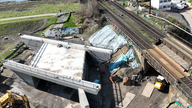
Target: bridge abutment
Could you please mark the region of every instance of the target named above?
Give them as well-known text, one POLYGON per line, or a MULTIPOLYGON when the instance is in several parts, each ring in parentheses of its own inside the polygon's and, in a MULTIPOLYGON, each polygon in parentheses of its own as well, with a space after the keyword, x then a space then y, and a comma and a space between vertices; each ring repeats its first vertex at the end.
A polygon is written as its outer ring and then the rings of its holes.
POLYGON ((35 88, 36 88, 39 83, 40 79, 34 77, 29 75, 18 72, 11 70, 14 72, 21 78, 31 86, 35 88))

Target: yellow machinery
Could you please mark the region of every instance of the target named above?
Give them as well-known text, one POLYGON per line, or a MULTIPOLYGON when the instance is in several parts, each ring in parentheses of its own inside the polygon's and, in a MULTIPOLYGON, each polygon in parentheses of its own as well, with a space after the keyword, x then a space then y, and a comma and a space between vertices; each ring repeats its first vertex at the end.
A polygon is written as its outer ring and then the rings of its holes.
POLYGON ((164 90, 165 86, 166 86, 166 82, 163 76, 159 75, 155 80, 154 84, 156 84, 153 86, 159 90, 164 90))
POLYGON ((0 97, 0 108, 30 108, 28 99, 26 95, 19 95, 15 93, 13 93, 9 90, 6 91, 8 92, 4 95, 0 97))

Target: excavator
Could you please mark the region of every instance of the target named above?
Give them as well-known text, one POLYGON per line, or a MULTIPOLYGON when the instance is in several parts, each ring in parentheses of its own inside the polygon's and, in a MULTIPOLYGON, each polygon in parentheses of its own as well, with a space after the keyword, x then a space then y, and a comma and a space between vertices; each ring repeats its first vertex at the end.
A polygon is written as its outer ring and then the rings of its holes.
POLYGON ((9 90, 7 90, 7 93, 0 97, 0 108, 30 108, 29 102, 27 96, 25 95, 19 95, 18 93, 14 93, 9 90))

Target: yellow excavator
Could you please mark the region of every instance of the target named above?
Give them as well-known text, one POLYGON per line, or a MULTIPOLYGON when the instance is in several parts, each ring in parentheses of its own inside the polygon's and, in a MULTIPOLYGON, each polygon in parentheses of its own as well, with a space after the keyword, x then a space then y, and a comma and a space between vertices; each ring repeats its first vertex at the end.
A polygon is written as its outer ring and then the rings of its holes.
POLYGON ((159 90, 164 90, 164 89, 166 86, 166 82, 163 76, 159 75, 158 76, 155 80, 154 85, 155 89, 156 88, 159 90))
POLYGON ((25 95, 20 95, 16 93, 14 93, 9 90, 7 90, 7 93, 0 97, 0 108, 30 108, 29 102, 27 96, 25 95))

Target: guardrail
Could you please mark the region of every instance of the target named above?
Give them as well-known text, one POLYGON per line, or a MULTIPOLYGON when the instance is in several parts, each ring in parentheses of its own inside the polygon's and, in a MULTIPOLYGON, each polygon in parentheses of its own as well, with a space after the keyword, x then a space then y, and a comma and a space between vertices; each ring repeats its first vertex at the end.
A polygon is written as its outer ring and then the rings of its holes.
POLYGON ((41 79, 45 79, 51 82, 52 82, 63 85, 64 86, 66 86, 76 89, 80 88, 85 90, 87 92, 93 94, 97 94, 101 88, 101 85, 99 84, 93 83, 88 81, 82 80, 81 79, 70 76, 65 75, 63 76, 56 74, 55 74, 52 72, 47 71, 40 69, 39 69, 22 64, 15 62, 11 60, 7 60, 7 61, 3 63, 4 67, 8 68, 12 70, 14 70, 21 73, 36 77, 41 79))

